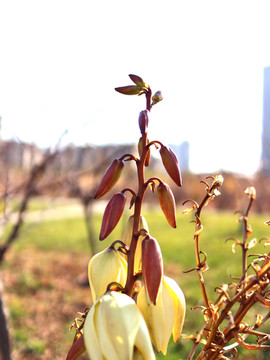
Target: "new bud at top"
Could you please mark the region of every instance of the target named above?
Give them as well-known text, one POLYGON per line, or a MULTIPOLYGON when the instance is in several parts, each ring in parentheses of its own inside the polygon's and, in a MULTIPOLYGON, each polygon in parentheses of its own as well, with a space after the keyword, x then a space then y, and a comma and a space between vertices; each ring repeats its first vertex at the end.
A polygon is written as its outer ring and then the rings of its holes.
POLYGON ((152 105, 154 105, 159 102, 163 100, 163 96, 161 92, 162 91, 157 91, 152 97, 152 105))
POLYGON ((122 94, 127 95, 138 95, 141 91, 141 87, 136 85, 130 85, 126 86, 120 87, 115 88, 116 91, 122 94))
POLYGON ((149 110, 146 109, 146 110, 141 111, 139 115, 139 125, 141 133, 142 134, 144 134, 148 132, 149 115, 149 110))
POLYGON ((142 78, 137 75, 133 74, 129 74, 130 79, 138 86, 140 86, 142 88, 148 88, 148 85, 144 82, 142 78))
POLYGON ((182 186, 182 182, 178 160, 174 152, 169 148, 163 145, 162 145, 160 149, 160 153, 163 164, 168 174, 171 178, 178 186, 182 186))
POLYGON ((94 198, 97 199, 103 196, 111 190, 118 180, 121 174, 124 164, 122 160, 118 159, 114 159, 113 161, 107 169, 104 175, 98 188, 95 193, 94 198))

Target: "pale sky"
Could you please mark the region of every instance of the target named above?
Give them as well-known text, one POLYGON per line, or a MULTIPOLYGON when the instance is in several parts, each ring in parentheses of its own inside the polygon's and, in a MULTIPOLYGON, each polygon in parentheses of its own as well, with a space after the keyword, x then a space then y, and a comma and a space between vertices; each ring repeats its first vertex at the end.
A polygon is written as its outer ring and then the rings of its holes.
POLYGON ((0 115, 2 119, 2 137, 7 140, 11 138, 34 143, 43 147, 54 146, 66 128, 68 132, 62 143, 93 144, 137 142, 140 136, 138 128, 138 113, 146 107, 143 97, 121 95, 115 92, 114 87, 132 84, 127 75, 131 73, 141 76, 154 90, 162 90, 165 99, 152 109, 149 133, 150 140, 159 140, 166 144, 179 144, 185 140, 190 142, 190 166, 193 171, 213 172, 222 169, 250 174, 258 169, 261 150, 263 75, 263 68, 270 65, 270 1, 229 0, 223 1, 139 0, 135 1, 121 0, 96 1, 76 0, 0 0, 0 115))

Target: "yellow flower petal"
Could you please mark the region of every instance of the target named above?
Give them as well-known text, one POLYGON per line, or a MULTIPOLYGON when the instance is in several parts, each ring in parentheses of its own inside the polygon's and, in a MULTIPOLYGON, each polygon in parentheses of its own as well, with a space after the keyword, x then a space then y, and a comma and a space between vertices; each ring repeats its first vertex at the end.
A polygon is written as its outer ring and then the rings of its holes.
MULTIPOLYGON (((98 338, 95 325, 96 321, 96 312, 97 308, 95 303, 88 313, 84 324, 84 340, 87 351, 89 356, 91 360, 103 360, 103 357, 98 338)), ((99 306, 99 304, 96 305, 99 306)))
POLYGON ((93 302, 95 302, 106 290, 109 283, 114 282, 119 282, 124 287, 126 280, 126 271, 127 267, 126 262, 116 250, 112 248, 108 248, 100 252, 95 255, 90 259, 88 267, 88 274, 91 291, 93 302))
POLYGON ((176 282, 172 279, 166 276, 164 276, 163 286, 167 288, 168 290, 172 292, 172 294, 176 308, 175 319, 173 330, 173 339, 175 343, 179 340, 182 330, 184 322, 186 307, 185 298, 183 293, 181 289, 176 282))

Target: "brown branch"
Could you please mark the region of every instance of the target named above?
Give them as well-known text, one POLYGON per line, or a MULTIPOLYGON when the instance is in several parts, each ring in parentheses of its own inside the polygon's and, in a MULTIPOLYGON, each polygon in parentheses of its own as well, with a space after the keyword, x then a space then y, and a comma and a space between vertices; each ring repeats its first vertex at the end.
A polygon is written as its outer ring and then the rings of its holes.
POLYGON ((245 342, 242 337, 237 331, 234 331, 232 332, 235 340, 242 348, 249 350, 270 350, 270 345, 251 344, 245 343, 245 342))
POLYGON ((4 244, 0 248, 0 265, 2 264, 5 254, 19 235, 19 233, 23 224, 23 216, 27 208, 30 199, 33 193, 34 187, 36 182, 39 178, 44 172, 49 163, 54 159, 57 154, 57 151, 52 153, 50 152, 44 155, 44 157, 40 163, 32 168, 28 179, 25 186, 24 195, 19 207, 18 216, 17 220, 12 229, 4 244))
POLYGON ((210 319, 211 321, 206 321, 203 328, 198 335, 196 341, 193 346, 189 359, 192 359, 196 348, 203 334, 203 330, 207 327, 209 331, 205 336, 207 340, 205 345, 198 355, 197 360, 207 359, 213 360, 227 352, 234 350, 239 345, 247 349, 252 350, 258 349, 265 350, 270 350, 270 345, 262 345, 269 340, 270 335, 255 330, 270 318, 270 312, 265 316, 263 320, 257 321, 255 325, 251 328, 247 325, 242 324, 243 318, 254 304, 258 302, 262 303, 264 306, 269 307, 269 299, 267 298, 268 292, 265 291, 269 284, 270 274, 270 262, 269 255, 264 255, 264 261, 260 268, 256 269, 256 275, 247 277, 247 269, 246 262, 248 249, 246 241, 252 230, 247 221, 248 215, 255 196, 255 189, 251 189, 247 189, 250 200, 246 211, 243 217, 245 229, 244 230, 243 241, 241 244, 244 250, 242 255, 243 259, 242 263, 243 271, 243 275, 238 284, 235 296, 231 299, 227 295, 225 301, 225 306, 221 313, 214 318, 210 319), (245 339, 251 334, 256 336, 260 339, 257 344, 249 344, 245 343, 245 339), (219 329, 220 324, 230 316, 228 326, 221 332, 219 329), (231 313, 231 309, 238 301, 240 304, 234 316, 231 313), (237 342, 229 346, 225 347, 232 338, 237 342), (212 327, 211 331, 209 328, 209 323, 212 327), (244 334, 242 337, 240 333, 244 334))
POLYGON ((249 212, 251 208, 254 198, 251 196, 245 213, 243 217, 244 227, 244 229, 243 240, 241 244, 242 248, 242 277, 240 281, 246 279, 247 273, 247 253, 248 249, 247 244, 247 239, 249 235, 249 229, 248 218, 249 212))
MULTIPOLYGON (((198 207, 195 214, 196 220, 194 240, 195 240, 195 252, 197 268, 197 272, 199 277, 199 280, 204 301, 206 307, 209 308, 209 302, 205 286, 203 275, 203 271, 201 262, 200 258, 199 239, 200 234, 202 229, 201 216, 201 212, 204 206, 206 206, 215 196, 215 191, 222 183, 218 177, 217 177, 213 179, 213 182, 211 188, 208 183, 204 181, 200 181, 206 185, 206 190, 207 192, 202 201, 198 207)), ((211 316, 210 312, 209 310, 209 315, 211 316)))
POLYGON ((2 293, 2 283, 0 278, 0 359, 3 360, 11 360, 10 353, 10 349, 9 334, 7 320, 6 318, 4 305, 2 293))
MULTIPOLYGON (((202 359, 207 359, 211 360, 217 357, 218 353, 213 354, 212 347, 217 343, 220 347, 219 341, 215 341, 216 334, 218 333, 218 329, 223 320, 226 318, 234 304, 238 301, 250 290, 257 284, 266 276, 270 276, 269 272, 270 270, 270 265, 268 260, 266 260, 266 264, 262 265, 262 271, 249 283, 238 293, 234 297, 225 307, 222 312, 220 316, 215 323, 210 333, 206 344, 201 352, 197 358, 197 360, 202 359), (205 355, 208 354, 208 356, 205 355)), ((234 337, 233 333, 238 327, 243 318, 256 301, 255 298, 256 291, 250 297, 240 304, 240 306, 234 317, 234 326, 230 328, 224 330, 223 337, 222 345, 223 347, 234 337)), ((267 282, 261 286, 262 290, 268 286, 267 282)))

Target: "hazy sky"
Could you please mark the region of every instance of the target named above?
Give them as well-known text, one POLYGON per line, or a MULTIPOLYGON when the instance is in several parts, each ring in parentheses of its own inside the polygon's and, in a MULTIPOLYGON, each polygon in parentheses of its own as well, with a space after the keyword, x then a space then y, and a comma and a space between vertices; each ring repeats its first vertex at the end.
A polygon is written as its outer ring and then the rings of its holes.
POLYGON ((253 173, 258 168, 261 151, 263 68, 270 65, 270 2, 258 0, 194 1, 169 0, 165 1, 87 0, 0 0, 0 115, 2 119, 2 137, 23 140, 43 146, 54 146, 63 132, 69 130, 62 143, 95 144, 125 142, 137 142, 139 135, 137 118, 139 111, 146 107, 143 97, 120 95, 114 91, 114 87, 130 84, 128 73, 138 74, 151 85, 153 91, 162 90, 165 99, 152 109, 149 137, 170 144, 178 144, 186 140, 190 142, 190 164, 193 171, 217 171, 221 169, 247 173, 253 173))

